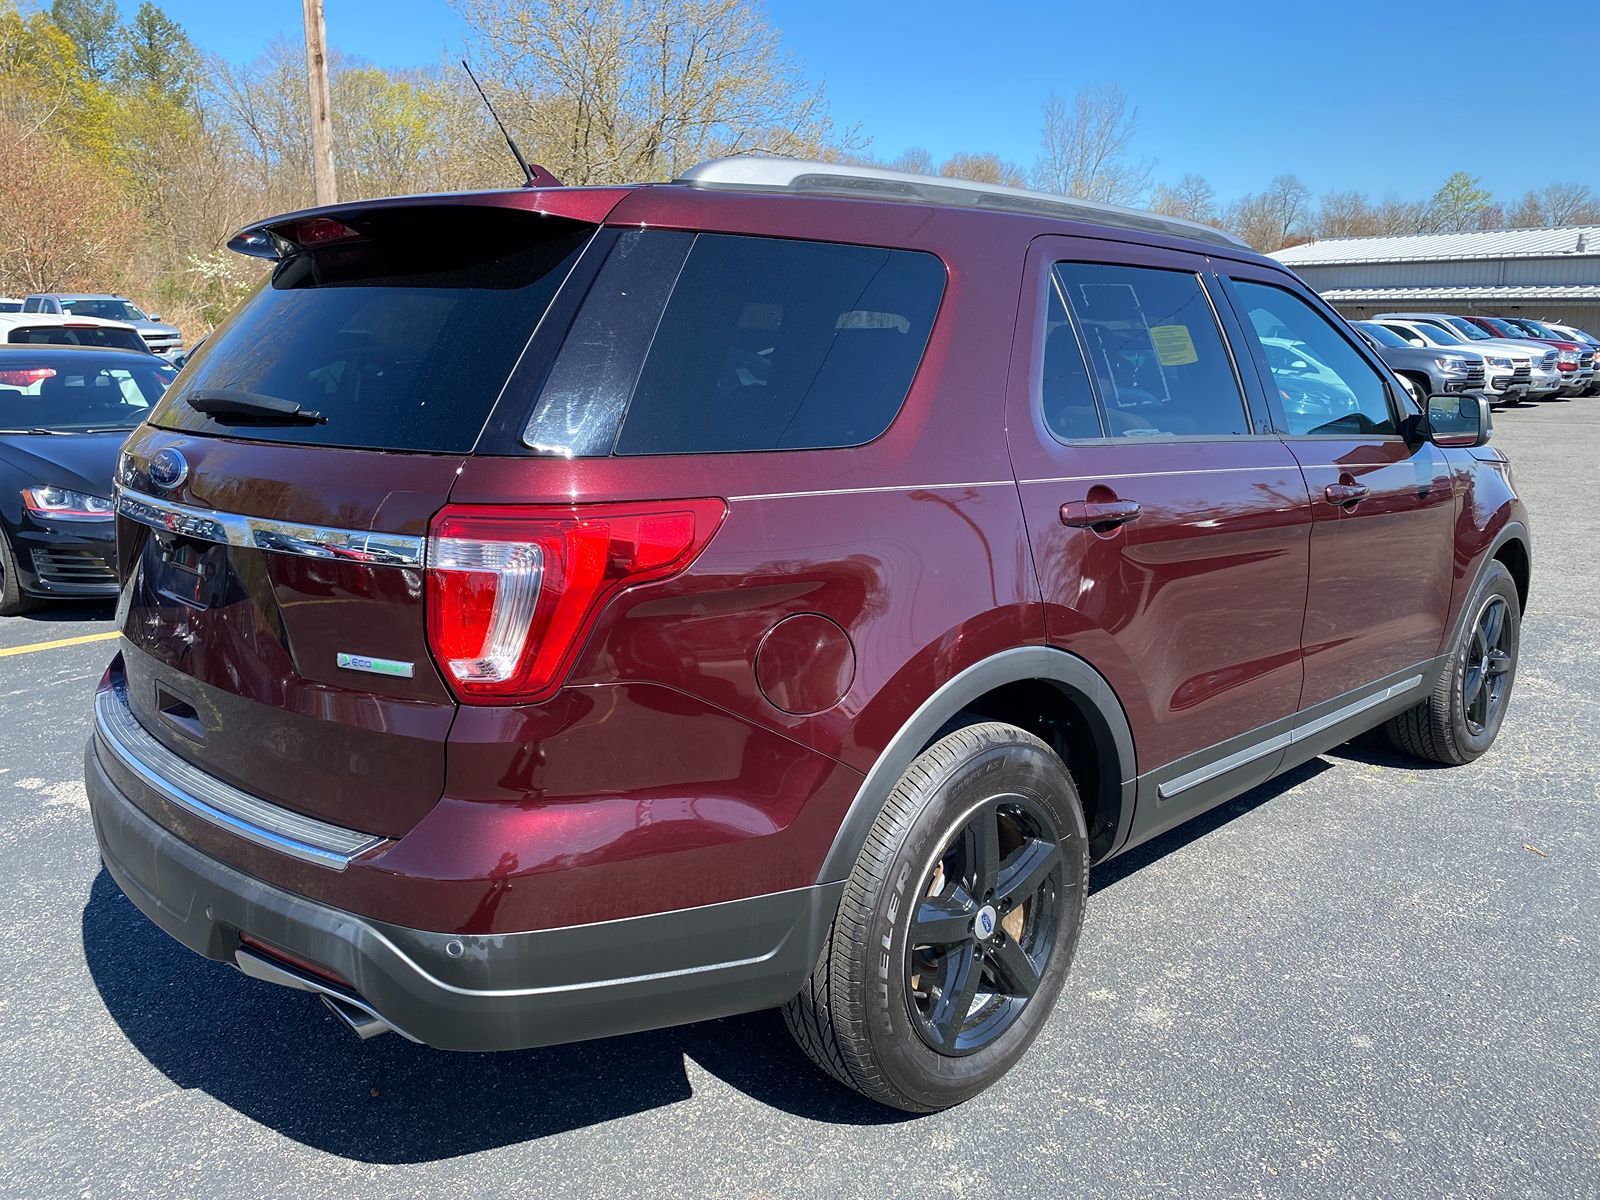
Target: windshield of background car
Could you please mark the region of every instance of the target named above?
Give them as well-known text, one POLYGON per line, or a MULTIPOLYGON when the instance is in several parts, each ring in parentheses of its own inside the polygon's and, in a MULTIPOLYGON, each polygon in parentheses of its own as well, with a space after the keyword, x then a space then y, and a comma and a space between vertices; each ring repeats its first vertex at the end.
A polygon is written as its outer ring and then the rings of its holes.
POLYGON ((1355 326, 1374 341, 1383 346, 1392 347, 1408 347, 1407 341, 1385 327, 1374 323, 1360 322, 1355 326))
POLYGON ((1537 337, 1559 340, 1566 340, 1549 327, 1538 321, 1524 319, 1517 322, 1524 328, 1537 337))
POLYGON ((109 320, 132 322, 146 320, 145 314, 129 301, 117 299, 69 299, 61 300, 62 309, 70 315, 83 316, 109 320))
POLYGON ((91 429, 130 429, 142 421, 176 377, 177 371, 154 356, 146 363, 114 355, 109 363, 86 351, 36 355, 0 352, 0 430, 44 429, 67 432, 91 429))
POLYGON ((1455 333, 1461 338, 1472 341, 1481 340, 1489 340, 1492 336, 1469 321, 1463 320, 1451 320, 1440 323, 1455 333))
POLYGON ((1458 345, 1464 343, 1464 339, 1453 330, 1442 324, 1430 322, 1418 322, 1423 328, 1423 332, 1433 341, 1442 345, 1458 345))

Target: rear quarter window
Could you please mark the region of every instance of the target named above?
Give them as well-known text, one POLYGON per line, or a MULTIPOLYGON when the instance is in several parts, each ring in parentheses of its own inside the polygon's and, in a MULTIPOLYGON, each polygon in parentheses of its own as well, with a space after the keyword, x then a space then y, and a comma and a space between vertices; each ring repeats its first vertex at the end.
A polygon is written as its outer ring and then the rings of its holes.
POLYGON ((561 359, 586 357, 596 340, 606 343, 608 363, 632 358, 613 386, 631 395, 574 399, 560 358, 525 431, 524 443, 547 452, 655 455, 835 448, 866 444, 887 430, 905 399, 929 338, 946 279, 945 266, 936 256, 920 251, 709 233, 692 237, 666 232, 633 234, 608 263, 574 329, 590 331, 564 348, 561 359), (657 316, 653 311, 642 336, 637 313, 616 307, 640 302, 641 290, 610 286, 609 274, 640 271, 639 262, 655 257, 669 258, 677 276, 657 316), (641 241, 659 237, 659 256, 641 241), (594 303, 612 308, 595 314, 594 303))

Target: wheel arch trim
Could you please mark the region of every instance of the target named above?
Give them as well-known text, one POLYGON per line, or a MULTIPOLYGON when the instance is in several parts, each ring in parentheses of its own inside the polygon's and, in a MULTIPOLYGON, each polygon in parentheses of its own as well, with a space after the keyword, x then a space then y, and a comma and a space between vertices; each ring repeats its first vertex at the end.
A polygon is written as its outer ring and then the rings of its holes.
POLYGON ((915 758, 949 720, 987 693, 1009 684, 1038 681, 1053 684, 1078 704, 1089 721, 1104 763, 1110 751, 1116 784, 1120 791, 1120 810, 1112 850, 1125 840, 1132 823, 1137 771, 1133 736, 1124 711, 1109 683, 1088 662, 1065 651, 1044 644, 1011 648, 972 664, 948 679, 921 703, 881 751, 857 791, 820 869, 817 883, 833 883, 848 877, 888 796, 915 758))
POLYGON ((1459 606, 1449 632, 1449 638, 1441 645, 1441 653, 1450 653, 1458 643, 1471 606, 1471 599, 1477 593, 1490 566, 1507 544, 1513 541, 1519 542, 1529 565, 1531 594, 1531 577, 1533 557, 1531 538, 1526 524, 1517 519, 1506 522, 1486 545, 1469 586, 1463 590, 1459 606))

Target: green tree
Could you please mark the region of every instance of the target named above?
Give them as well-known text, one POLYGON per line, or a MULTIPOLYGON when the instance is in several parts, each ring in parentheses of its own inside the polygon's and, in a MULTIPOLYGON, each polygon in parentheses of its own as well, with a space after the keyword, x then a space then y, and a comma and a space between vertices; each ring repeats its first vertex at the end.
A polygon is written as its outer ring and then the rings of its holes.
POLYGON ((54 0, 49 9, 50 18, 75 45, 85 68, 97 78, 104 80, 109 77, 115 63, 120 21, 116 0, 54 0))
POLYGON ((115 63, 114 77, 119 87, 177 106, 187 106, 194 101, 196 51, 183 29, 150 0, 143 0, 132 23, 124 33, 122 49, 115 63))
POLYGON ((1479 180, 1465 171, 1458 171, 1449 176, 1432 198, 1429 207, 1431 225, 1437 232, 1458 232, 1476 228, 1479 214, 1492 203, 1492 194, 1479 186, 1479 180))

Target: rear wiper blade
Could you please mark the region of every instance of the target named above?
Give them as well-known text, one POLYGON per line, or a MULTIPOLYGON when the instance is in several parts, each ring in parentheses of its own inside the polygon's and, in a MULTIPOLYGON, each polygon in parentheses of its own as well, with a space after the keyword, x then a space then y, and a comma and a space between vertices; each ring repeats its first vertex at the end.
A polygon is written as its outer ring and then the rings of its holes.
POLYGON ((184 398, 190 407, 208 416, 240 416, 268 422, 321 424, 327 422, 327 417, 320 413, 304 409, 298 402, 237 389, 197 389, 187 393, 184 398))

